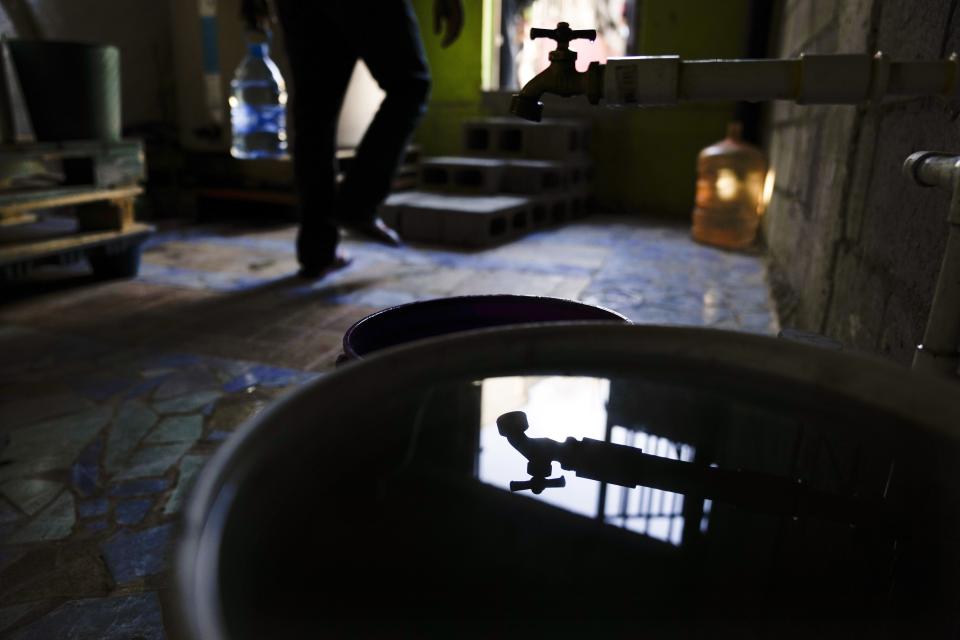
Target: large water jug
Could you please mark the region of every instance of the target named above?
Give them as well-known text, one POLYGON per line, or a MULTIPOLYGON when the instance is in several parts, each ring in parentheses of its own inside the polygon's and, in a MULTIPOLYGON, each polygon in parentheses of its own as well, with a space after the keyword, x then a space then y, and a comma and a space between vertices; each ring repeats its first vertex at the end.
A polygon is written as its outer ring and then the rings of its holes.
POLYGON ((231 84, 230 108, 232 132, 231 156, 243 159, 281 158, 287 156, 286 110, 287 94, 284 81, 277 66, 269 56, 268 43, 249 43, 247 54, 238 66, 231 84))
POLYGON ((694 239, 700 242, 716 246, 735 249, 748 247, 754 242, 762 213, 766 204, 766 160, 760 150, 742 140, 742 125, 738 122, 729 123, 726 139, 708 147, 699 153, 696 189, 696 204, 693 214, 692 234, 694 239))

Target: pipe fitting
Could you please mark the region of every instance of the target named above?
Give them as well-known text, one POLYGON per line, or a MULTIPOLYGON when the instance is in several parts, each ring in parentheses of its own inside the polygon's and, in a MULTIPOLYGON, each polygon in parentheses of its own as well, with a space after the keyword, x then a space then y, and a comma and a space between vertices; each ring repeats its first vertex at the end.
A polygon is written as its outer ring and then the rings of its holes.
POLYGON ((953 189, 960 178, 960 155, 933 151, 922 151, 913 154, 907 158, 903 166, 904 174, 919 185, 926 187, 939 187, 947 189, 953 189))

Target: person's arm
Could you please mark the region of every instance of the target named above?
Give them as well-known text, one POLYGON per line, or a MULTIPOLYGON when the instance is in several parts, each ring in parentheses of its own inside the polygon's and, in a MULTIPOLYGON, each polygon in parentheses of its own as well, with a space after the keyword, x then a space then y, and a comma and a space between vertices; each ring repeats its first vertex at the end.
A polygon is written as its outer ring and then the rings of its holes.
POLYGON ((462 31, 464 19, 462 0, 434 0, 434 33, 438 34, 443 33, 443 38, 441 42, 441 47, 447 47, 453 43, 458 37, 462 31))

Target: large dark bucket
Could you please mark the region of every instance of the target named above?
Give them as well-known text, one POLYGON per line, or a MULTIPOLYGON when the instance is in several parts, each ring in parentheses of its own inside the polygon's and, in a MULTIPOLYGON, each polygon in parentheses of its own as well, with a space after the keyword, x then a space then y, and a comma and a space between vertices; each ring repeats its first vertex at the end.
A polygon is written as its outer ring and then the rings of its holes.
POLYGON ((42 141, 81 140, 96 140, 115 141, 121 138, 120 65, 118 48, 112 46, 58 41, 10 40, 8 44, 37 140, 42 141))
POLYGON ((481 295, 444 298, 411 303, 382 310, 362 319, 349 328, 343 339, 343 361, 360 359, 376 351, 418 340, 465 331, 531 323, 598 321, 629 323, 627 318, 613 311, 574 301, 546 297, 511 295, 481 295))
POLYGON ((283 638, 629 638, 738 637, 845 638, 957 637, 960 566, 960 397, 952 384, 851 352, 824 350, 762 336, 689 328, 606 323, 548 323, 457 334, 389 349, 305 384, 246 423, 218 450, 198 478, 184 515, 176 561, 175 598, 185 637, 196 640, 283 638), (527 479, 547 473, 553 478, 541 496, 527 479), (452 387, 478 389, 483 402, 447 391, 452 387), (516 410, 529 416, 529 431, 517 430, 516 410))

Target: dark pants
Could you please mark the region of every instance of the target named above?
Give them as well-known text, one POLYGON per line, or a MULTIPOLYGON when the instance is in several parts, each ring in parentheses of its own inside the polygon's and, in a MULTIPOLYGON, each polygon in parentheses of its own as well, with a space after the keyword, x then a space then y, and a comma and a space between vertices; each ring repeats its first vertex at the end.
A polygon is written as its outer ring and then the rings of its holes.
POLYGON ((360 223, 374 218, 377 207, 389 193, 390 185, 410 137, 425 110, 430 88, 430 77, 417 21, 408 0, 277 0, 277 11, 284 33, 292 75, 291 98, 294 121, 293 152, 295 178, 301 202, 301 222, 297 243, 298 260, 306 267, 323 267, 334 259, 338 238, 337 221, 360 223), (356 60, 362 59, 386 95, 359 146, 354 160, 338 190, 336 183, 336 123, 356 60))

